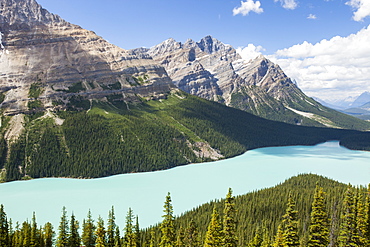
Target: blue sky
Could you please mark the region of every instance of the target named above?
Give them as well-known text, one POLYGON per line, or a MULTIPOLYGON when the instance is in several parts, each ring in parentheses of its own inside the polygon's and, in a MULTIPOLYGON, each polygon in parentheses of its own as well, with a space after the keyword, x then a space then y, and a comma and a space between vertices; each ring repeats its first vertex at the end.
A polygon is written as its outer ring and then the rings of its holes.
MULTIPOLYGON (((304 42, 312 45, 311 49, 324 40, 332 41, 335 36, 345 38, 354 35, 370 25, 370 0, 247 0, 243 1, 223 0, 162 0, 158 1, 148 0, 107 0, 103 1, 91 0, 37 0, 43 7, 69 21, 86 29, 92 30, 112 43, 126 49, 130 49, 138 47, 151 47, 171 37, 178 41, 184 42, 189 38, 197 41, 207 35, 211 35, 219 40, 236 48, 241 47, 249 47, 246 51, 255 48, 254 52, 261 53, 280 64, 287 74, 297 81, 301 88, 310 95, 325 98, 324 91, 334 86, 327 86, 330 81, 322 81, 329 76, 323 74, 323 68, 310 71, 321 74, 322 78, 306 80, 302 74, 298 75, 296 71, 306 67, 291 67, 292 59, 303 61, 317 55, 307 51, 308 47, 304 42), (289 49, 293 47, 302 50, 308 57, 299 57, 289 49), (323 89, 322 94, 319 93, 320 83, 323 89)), ((347 85, 347 94, 359 94, 364 88, 363 83, 355 90, 349 90, 347 85)), ((367 81, 370 85, 370 76, 361 83, 367 81)), ((370 61, 370 56, 365 48, 365 53, 370 61)), ((370 36, 366 35, 365 39, 370 42, 370 36)), ((336 95, 341 96, 342 88, 336 95)), ((333 93, 325 93, 332 97, 333 93)))

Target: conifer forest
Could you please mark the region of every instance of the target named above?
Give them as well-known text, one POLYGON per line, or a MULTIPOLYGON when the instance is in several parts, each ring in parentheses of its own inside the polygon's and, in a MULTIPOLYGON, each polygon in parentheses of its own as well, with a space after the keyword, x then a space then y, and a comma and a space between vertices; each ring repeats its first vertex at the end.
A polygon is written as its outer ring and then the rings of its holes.
POLYGON ((162 222, 142 230, 139 225, 139 218, 131 208, 128 209, 125 222, 117 222, 113 206, 109 211, 107 221, 103 220, 101 216, 93 217, 93 212, 88 210, 86 218, 79 222, 74 215, 68 215, 67 209, 63 206, 59 225, 55 226, 50 223, 42 225, 37 224, 36 212, 32 216, 31 221, 17 222, 12 222, 11 217, 6 214, 6 210, 2 204, 0 210, 0 246, 22 247, 27 246, 43 246, 73 247, 77 246, 142 247, 168 247, 225 246, 229 247, 244 246, 249 247, 332 246, 344 247, 353 246, 370 246, 370 187, 357 187, 343 184, 321 176, 308 174, 293 177, 274 187, 252 192, 241 196, 234 196, 229 188, 225 199, 213 201, 198 207, 179 216, 174 216, 170 192, 166 195, 163 209, 162 222))

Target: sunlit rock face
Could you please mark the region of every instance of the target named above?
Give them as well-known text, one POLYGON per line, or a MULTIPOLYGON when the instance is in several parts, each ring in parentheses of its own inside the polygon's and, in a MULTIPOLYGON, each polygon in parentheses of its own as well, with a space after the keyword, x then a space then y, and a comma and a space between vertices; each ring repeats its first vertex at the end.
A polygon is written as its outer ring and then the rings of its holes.
POLYGON ((68 100, 68 93, 78 93, 84 97, 92 98, 96 97, 100 98, 112 93, 122 92, 124 97, 132 98, 133 94, 143 97, 154 97, 165 94, 174 87, 164 68, 151 59, 149 55, 137 54, 132 51, 128 51, 111 44, 91 31, 86 30, 76 25, 67 22, 58 16, 51 13, 44 9, 34 0, 0 0, 0 90, 5 96, 2 106, 10 114, 27 110, 30 86, 35 83, 41 88, 42 93, 39 97, 44 107, 52 107, 52 100, 68 100), (77 83, 81 84, 79 92, 68 90, 77 83))

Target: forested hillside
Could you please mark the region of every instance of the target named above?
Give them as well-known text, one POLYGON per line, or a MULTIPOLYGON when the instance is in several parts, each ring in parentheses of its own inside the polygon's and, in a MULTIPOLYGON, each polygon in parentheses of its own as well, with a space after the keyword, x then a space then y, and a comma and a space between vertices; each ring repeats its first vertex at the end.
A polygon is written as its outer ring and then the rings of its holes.
POLYGON ((39 112, 24 115, 24 128, 18 139, 6 142, 4 137, 11 120, 10 116, 2 116, 0 147, 0 167, 4 168, 2 172, 2 181, 9 181, 21 179, 47 177, 80 177, 87 178, 107 176, 115 174, 159 170, 190 163, 208 161, 231 157, 255 148, 270 146, 297 145, 312 145, 331 140, 340 140, 342 145, 351 148, 370 150, 370 133, 348 130, 296 126, 263 119, 240 110, 231 108, 174 90, 166 99, 156 100, 143 100, 139 102, 126 103, 121 94, 110 96, 105 101, 87 100, 81 97, 71 99, 66 106, 67 110, 39 112))
POLYGON ((294 177, 272 188, 264 189, 243 195, 234 197, 230 188, 224 200, 207 203, 176 218, 173 214, 173 209, 170 193, 165 198, 163 218, 162 222, 155 226, 147 229, 140 229, 138 218, 131 207, 127 213, 126 222, 116 222, 114 207, 108 212, 108 217, 106 222, 99 216, 96 220, 92 216, 92 212, 88 211, 86 218, 80 224, 73 214, 69 218, 66 208, 63 208, 59 226, 54 226, 48 222, 43 226, 37 225, 36 214, 32 215, 32 221, 11 222, 11 216, 7 216, 2 204, 0 210, 0 246, 18 247, 23 246, 62 246, 77 247, 81 245, 86 246, 144 247, 169 246, 185 247, 212 246, 218 247, 225 246, 269 247, 276 246, 337 246, 341 247, 356 246, 360 247, 369 246, 370 242, 370 188, 349 186, 317 175, 307 174, 294 177))

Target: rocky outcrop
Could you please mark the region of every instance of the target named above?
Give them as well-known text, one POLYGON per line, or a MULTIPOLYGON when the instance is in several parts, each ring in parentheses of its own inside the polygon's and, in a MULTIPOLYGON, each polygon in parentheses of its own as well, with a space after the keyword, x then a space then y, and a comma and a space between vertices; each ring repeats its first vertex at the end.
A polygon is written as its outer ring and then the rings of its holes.
POLYGON ((30 96, 30 89, 32 84, 37 85, 40 89, 39 99, 44 106, 52 106, 52 101, 63 99, 63 93, 80 93, 93 99, 95 94, 112 89, 126 91, 131 91, 144 97, 149 97, 153 95, 160 95, 170 91, 174 87, 164 68, 151 59, 148 55, 125 50, 111 44, 91 31, 86 30, 65 21, 58 16, 50 13, 33 0, 0 0, 0 27, 1 37, 0 60, 0 88, 7 89, 2 91, 6 96, 1 108, 6 108, 6 113, 27 110, 30 96), (81 87, 71 90, 76 83, 80 83, 81 87))
POLYGON ((189 40, 184 43, 178 42, 173 39, 169 39, 160 44, 155 46, 150 49, 140 50, 140 52, 148 54, 166 68, 168 74, 179 88, 189 93, 211 100, 217 101, 249 112, 265 118, 297 124, 301 124, 303 116, 291 111, 289 107, 304 109, 308 106, 320 107, 320 104, 305 95, 285 74, 279 66, 273 63, 262 55, 250 61, 244 61, 232 46, 224 44, 211 36, 208 36, 197 42, 189 40))

